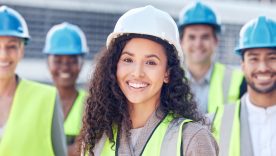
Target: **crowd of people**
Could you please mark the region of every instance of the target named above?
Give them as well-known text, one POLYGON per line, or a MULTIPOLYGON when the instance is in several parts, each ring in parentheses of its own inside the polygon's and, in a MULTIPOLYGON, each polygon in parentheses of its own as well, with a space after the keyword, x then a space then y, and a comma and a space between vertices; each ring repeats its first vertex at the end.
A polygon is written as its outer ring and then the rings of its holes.
POLYGON ((0 5, 0 156, 78 156, 82 155, 109 156, 216 156, 276 156, 276 152, 272 149, 276 146, 276 111, 276 20, 265 16, 260 16, 247 22, 240 30, 239 42, 233 52, 241 58, 240 69, 235 69, 227 65, 214 61, 213 57, 218 45, 218 35, 221 31, 221 24, 217 15, 211 7, 199 0, 186 6, 181 12, 177 22, 167 13, 150 5, 131 9, 122 15, 118 20, 113 30, 106 39, 106 47, 98 53, 95 69, 86 89, 77 87, 76 81, 84 63, 85 56, 89 51, 85 34, 77 25, 65 22, 52 26, 45 37, 45 45, 42 52, 47 56, 47 64, 53 80, 53 85, 48 85, 28 80, 15 73, 15 69, 25 53, 25 47, 31 42, 28 26, 23 16, 16 10, 8 6, 0 5))

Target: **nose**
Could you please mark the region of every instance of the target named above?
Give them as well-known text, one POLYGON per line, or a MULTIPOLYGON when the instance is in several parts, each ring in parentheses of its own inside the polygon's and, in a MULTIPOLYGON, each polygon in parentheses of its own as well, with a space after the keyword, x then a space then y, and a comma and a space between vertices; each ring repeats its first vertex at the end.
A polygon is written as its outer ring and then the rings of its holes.
POLYGON ((194 41, 194 46, 197 47, 197 48, 202 46, 202 39, 198 38, 197 37, 194 41))
POLYGON ((259 62, 258 66, 258 70, 261 72, 265 72, 269 69, 268 65, 266 61, 262 61, 260 62, 259 62))
POLYGON ((134 66, 132 73, 133 76, 136 77, 144 77, 145 75, 144 71, 144 67, 142 63, 136 63, 134 66))
POLYGON ((72 65, 68 62, 62 62, 61 64, 61 68, 62 70, 66 70, 70 68, 71 66, 72 65))

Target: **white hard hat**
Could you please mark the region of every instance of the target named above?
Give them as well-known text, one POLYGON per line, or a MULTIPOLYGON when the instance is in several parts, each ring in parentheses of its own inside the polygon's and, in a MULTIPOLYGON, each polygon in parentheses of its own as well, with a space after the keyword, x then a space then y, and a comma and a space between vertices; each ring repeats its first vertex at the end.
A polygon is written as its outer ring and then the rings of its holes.
POLYGON ((106 43, 107 48, 110 48, 109 47, 113 41, 115 39, 120 36, 127 34, 141 34, 154 36, 163 40, 174 46, 177 51, 181 61, 183 60, 183 55, 180 44, 179 37, 178 27, 173 19, 169 14, 165 12, 155 8, 155 7, 148 5, 148 6, 132 9, 128 11, 120 17, 115 26, 114 30, 108 37, 106 43))

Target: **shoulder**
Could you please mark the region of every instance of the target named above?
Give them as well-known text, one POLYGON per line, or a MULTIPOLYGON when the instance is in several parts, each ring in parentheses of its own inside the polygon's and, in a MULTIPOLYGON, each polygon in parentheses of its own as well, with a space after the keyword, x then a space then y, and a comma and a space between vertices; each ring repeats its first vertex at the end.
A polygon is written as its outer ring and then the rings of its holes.
POLYGON ((82 89, 78 89, 79 96, 83 98, 87 96, 88 94, 86 90, 82 89))
POLYGON ((214 138, 211 133, 207 128, 202 125, 198 123, 192 122, 186 123, 183 129, 183 149, 184 155, 211 155, 218 155, 218 146, 214 138))
POLYGON ((23 79, 20 80, 20 84, 22 87, 23 85, 25 89, 27 87, 33 90, 35 90, 39 92, 56 92, 56 91, 55 87, 45 84, 40 83, 35 81, 23 79))

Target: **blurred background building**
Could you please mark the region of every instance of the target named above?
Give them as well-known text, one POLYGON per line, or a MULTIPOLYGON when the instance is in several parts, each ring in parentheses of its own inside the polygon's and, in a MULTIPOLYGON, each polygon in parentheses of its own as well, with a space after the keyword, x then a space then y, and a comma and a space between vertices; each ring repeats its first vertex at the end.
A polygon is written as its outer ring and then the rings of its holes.
MULTIPOLYGON (((93 65, 93 58, 105 45, 105 41, 109 33, 112 32, 118 18, 125 12, 130 9, 135 7, 144 6, 149 4, 168 12, 177 22, 178 15, 182 8, 189 4, 193 0, 0 0, 0 5, 7 5, 19 11, 25 18, 29 27, 31 36, 31 40, 26 48, 25 57, 19 66, 18 65, 17 73, 23 77, 44 82, 51 83, 51 78, 47 68, 46 59, 42 52, 47 31, 54 25, 66 21, 79 26, 85 33, 88 40, 88 44, 91 52, 86 57, 86 61, 83 70, 80 75, 78 82, 83 84, 89 79, 93 65)), ((230 64, 236 67, 239 63, 239 57, 235 56, 233 51, 237 43, 240 28, 247 21, 261 15, 265 15, 270 17, 276 19, 276 0, 202 0, 213 8, 219 16, 223 26, 222 32, 219 36, 219 47, 215 59, 218 59, 221 63, 230 64)))

